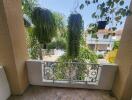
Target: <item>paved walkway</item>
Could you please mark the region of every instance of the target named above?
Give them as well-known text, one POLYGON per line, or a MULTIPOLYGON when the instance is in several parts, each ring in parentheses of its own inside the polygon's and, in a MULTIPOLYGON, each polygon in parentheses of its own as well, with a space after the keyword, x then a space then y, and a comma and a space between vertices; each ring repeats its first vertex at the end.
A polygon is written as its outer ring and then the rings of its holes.
POLYGON ((95 90, 80 89, 76 89, 60 88, 46 87, 34 86, 30 86, 25 93, 21 96, 13 96, 8 99, 9 100, 117 100, 115 99, 114 98, 110 96, 108 92, 95 90))

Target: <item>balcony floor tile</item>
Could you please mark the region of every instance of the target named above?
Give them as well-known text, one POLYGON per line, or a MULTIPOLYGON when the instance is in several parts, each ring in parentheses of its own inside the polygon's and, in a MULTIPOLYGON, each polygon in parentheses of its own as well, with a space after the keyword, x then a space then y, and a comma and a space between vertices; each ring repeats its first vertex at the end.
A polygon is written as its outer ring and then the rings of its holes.
POLYGON ((12 96, 7 100, 116 100, 115 98, 110 96, 109 93, 110 92, 97 90, 80 89, 74 89, 62 88, 46 87, 34 86, 30 86, 24 93, 23 95, 19 96, 12 96))

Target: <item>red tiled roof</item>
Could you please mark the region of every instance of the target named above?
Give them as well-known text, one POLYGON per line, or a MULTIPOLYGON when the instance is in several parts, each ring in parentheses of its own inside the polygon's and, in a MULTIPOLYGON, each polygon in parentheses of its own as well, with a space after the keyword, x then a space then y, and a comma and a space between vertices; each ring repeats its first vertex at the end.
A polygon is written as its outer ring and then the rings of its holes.
POLYGON ((117 35, 122 35, 122 33, 123 29, 120 29, 115 31, 111 31, 107 29, 103 29, 105 30, 100 30, 96 33, 99 34, 104 34, 115 33, 117 35))

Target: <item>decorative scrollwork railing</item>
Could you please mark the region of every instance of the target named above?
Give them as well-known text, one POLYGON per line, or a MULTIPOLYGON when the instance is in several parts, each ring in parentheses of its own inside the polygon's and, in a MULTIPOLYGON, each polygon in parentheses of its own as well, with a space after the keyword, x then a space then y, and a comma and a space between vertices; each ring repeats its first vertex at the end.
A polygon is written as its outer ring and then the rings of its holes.
POLYGON ((99 75, 101 67, 99 64, 90 64, 86 63, 74 62, 42 62, 42 72, 43 82, 47 82, 49 81, 54 83, 57 82, 66 82, 74 84, 74 83, 78 83, 93 84, 97 84, 99 80, 100 75, 99 75))

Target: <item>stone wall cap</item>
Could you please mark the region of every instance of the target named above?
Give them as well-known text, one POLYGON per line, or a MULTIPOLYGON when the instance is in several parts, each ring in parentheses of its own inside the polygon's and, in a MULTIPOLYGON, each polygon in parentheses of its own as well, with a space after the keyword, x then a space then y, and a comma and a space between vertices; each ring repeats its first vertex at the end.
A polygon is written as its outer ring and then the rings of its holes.
POLYGON ((43 60, 34 60, 30 59, 25 62, 43 62, 43 60))
POLYGON ((108 63, 100 63, 100 65, 105 66, 118 66, 118 64, 114 64, 108 63))

